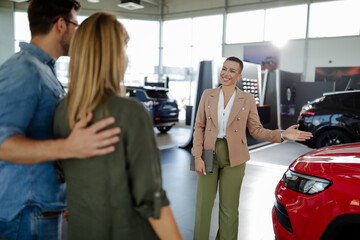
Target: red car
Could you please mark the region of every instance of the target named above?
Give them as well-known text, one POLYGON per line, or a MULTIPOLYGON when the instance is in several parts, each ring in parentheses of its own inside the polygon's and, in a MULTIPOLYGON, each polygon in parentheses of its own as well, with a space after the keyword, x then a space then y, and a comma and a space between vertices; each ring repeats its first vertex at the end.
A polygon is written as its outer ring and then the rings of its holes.
POLYGON ((327 147, 312 151, 299 157, 289 167, 276 187, 275 194, 276 200, 272 212, 273 226, 276 240, 317 240, 360 239, 360 143, 347 144, 327 147))

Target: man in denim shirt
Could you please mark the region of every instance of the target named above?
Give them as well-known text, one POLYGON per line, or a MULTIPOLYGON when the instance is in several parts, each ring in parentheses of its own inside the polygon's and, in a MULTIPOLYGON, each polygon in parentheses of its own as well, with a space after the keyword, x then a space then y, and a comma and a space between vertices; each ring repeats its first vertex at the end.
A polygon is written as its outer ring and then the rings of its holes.
MULTIPOLYGON (((57 103, 65 96, 65 92, 55 74, 54 64, 59 57, 67 54, 71 38, 77 26, 77 13, 81 5, 75 0, 31 0, 28 10, 28 14, 32 36, 31 43, 20 43, 21 50, 4 63, 0 68, 0 235, 0 239, 43 239, 47 240, 61 239, 61 229, 62 213, 66 206, 65 185, 57 183, 55 172, 52 161, 57 159, 76 158, 82 158, 106 154, 115 150, 113 144, 119 141, 120 128, 115 128, 99 132, 100 130, 114 122, 114 118, 108 118, 94 124, 87 128, 78 123, 68 138, 64 139, 53 140, 52 129, 52 117, 57 103)), ((91 121, 92 116, 90 113, 87 120, 91 121)))

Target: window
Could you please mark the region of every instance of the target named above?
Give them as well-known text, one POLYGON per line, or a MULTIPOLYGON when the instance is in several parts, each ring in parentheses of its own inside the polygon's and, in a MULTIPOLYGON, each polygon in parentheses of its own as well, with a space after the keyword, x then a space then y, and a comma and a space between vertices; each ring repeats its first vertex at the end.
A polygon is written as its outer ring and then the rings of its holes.
POLYGON ((191 59, 191 53, 190 49, 192 44, 192 19, 189 18, 185 19, 166 21, 163 24, 163 47, 164 45, 163 58, 164 66, 179 67, 189 67, 191 59))
POLYGON ((159 22, 157 21, 134 20, 124 19, 119 19, 126 29, 128 33, 130 38, 128 44, 127 50, 127 54, 129 59, 128 67, 125 76, 125 85, 143 85, 145 78, 151 81, 157 78, 157 72, 155 72, 155 66, 158 66, 159 56, 159 22))
POLYGON ((14 22, 15 28, 14 26, 15 48, 15 52, 17 52, 20 50, 19 43, 19 42, 23 41, 26 42, 30 42, 31 36, 27 14, 26 12, 15 12, 14 15, 14 22))
POLYGON ((222 49, 223 15, 212 15, 208 16, 166 21, 164 23, 164 48, 163 55, 164 75, 170 79, 169 86, 169 92, 178 102, 180 111, 179 118, 185 120, 185 105, 189 105, 193 104, 194 99, 189 98, 195 94, 197 73, 200 61, 216 59, 221 57, 222 49))
POLYGON ((263 41, 264 21, 264 10, 255 10, 257 11, 252 11, 236 13, 228 14, 227 17, 226 41, 227 44, 236 43, 254 42, 258 42, 263 41))
POLYGON ((337 101, 337 105, 341 105, 345 110, 352 112, 356 111, 357 107, 357 103, 359 103, 355 101, 360 99, 360 93, 348 93, 339 96, 339 101, 337 101))
POLYGON ((266 9, 265 26, 265 41, 282 41, 290 39, 294 39, 305 38, 306 34, 307 9, 307 5, 298 5, 296 6, 266 9))
POLYGON ((165 21, 164 24, 164 66, 187 68, 197 66, 200 61, 205 59, 209 60, 216 58, 221 57, 222 33, 222 15, 214 15, 212 16, 199 17, 191 19, 190 18, 177 20, 165 21))
POLYGON ((136 95, 136 90, 134 90, 126 88, 126 96, 131 97, 135 97, 136 95))
POLYGON ((136 93, 136 98, 137 98, 141 101, 147 101, 147 98, 145 92, 141 90, 137 90, 136 93))
POLYGON ((360 6, 360 1, 356 0, 348 0, 344 1, 335 1, 319 3, 312 3, 310 7, 310 16, 309 37, 313 38, 320 37, 330 37, 339 36, 360 35, 360 16, 359 12, 360 6))
POLYGON ((163 55, 164 75, 170 78, 170 94, 178 101, 180 108, 180 119, 185 118, 185 112, 182 107, 192 103, 191 95, 194 95, 197 73, 200 61, 216 59, 221 57, 222 49, 223 15, 212 15, 200 17, 166 21, 164 23, 164 48, 163 55))
POLYGON ((216 59, 221 57, 222 44, 223 24, 223 15, 215 15, 213 16, 199 17, 193 19, 193 29, 192 33, 194 50, 192 54, 193 58, 192 60, 196 65, 202 60, 209 60, 216 59))
POLYGON ((152 90, 147 90, 147 94, 150 98, 163 99, 167 99, 169 98, 166 91, 152 90))

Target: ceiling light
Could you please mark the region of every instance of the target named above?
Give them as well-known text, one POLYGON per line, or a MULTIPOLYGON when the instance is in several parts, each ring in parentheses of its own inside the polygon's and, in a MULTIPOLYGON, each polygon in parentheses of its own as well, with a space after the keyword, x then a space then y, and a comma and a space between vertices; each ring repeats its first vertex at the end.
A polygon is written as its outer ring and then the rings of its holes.
POLYGON ((11 0, 9 1, 21 3, 22 2, 28 2, 28 0, 11 0))
POLYGON ((140 0, 121 0, 121 3, 116 6, 121 7, 129 10, 133 10, 140 9, 144 8, 144 6, 140 4, 140 0))
POLYGON ((88 2, 95 3, 99 3, 101 1, 99 0, 87 0, 88 2))

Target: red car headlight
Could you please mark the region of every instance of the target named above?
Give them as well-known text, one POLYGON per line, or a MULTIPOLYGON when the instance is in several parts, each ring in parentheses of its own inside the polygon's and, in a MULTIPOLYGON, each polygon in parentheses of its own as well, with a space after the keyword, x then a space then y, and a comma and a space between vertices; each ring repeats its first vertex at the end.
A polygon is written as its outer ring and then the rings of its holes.
POLYGON ((310 195, 316 194, 323 191, 330 186, 331 186, 332 182, 331 180, 326 179, 313 176, 299 173, 293 171, 289 169, 284 174, 282 179, 283 179, 285 187, 286 187, 297 192, 310 195))

